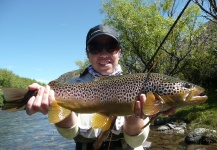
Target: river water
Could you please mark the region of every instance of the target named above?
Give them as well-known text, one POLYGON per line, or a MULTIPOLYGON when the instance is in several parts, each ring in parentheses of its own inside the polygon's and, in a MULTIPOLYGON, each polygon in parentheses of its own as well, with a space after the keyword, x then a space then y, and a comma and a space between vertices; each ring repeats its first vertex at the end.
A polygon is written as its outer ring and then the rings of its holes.
POLYGON ((38 113, 31 116, 28 116, 25 111, 21 111, 17 112, 9 113, 4 112, 0 112, 0 150, 16 150, 27 149, 36 150, 40 149, 47 150, 54 150, 69 149, 73 150, 75 146, 75 143, 71 140, 67 140, 60 136, 59 134, 53 125, 49 124, 48 120, 47 115, 43 115, 38 113))
MULTIPOLYGON (((53 125, 51 125, 48 121, 47 115, 43 115, 39 113, 35 114, 31 116, 28 116, 25 111, 22 111, 10 113, 0 111, 0 150, 16 150, 27 149, 36 150, 40 149, 47 150, 62 150, 60 149, 75 150, 75 144, 73 140, 69 140, 65 139, 61 136, 59 134, 53 125)), ((152 127, 148 141, 152 142, 150 150, 212 150, 217 149, 217 145, 212 145, 208 146, 204 145, 187 145, 183 142, 185 135, 175 134, 165 134, 155 131, 155 128, 152 127)))

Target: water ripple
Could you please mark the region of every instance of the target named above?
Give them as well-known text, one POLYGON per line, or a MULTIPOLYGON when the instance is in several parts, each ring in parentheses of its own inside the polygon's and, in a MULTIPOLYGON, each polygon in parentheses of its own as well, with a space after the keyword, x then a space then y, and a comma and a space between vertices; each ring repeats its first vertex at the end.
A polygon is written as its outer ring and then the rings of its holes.
POLYGON ((12 113, 2 112, 1 110, 0 115, 0 150, 14 150, 27 149, 36 150, 40 149, 47 150, 53 149, 51 150, 71 149, 75 149, 75 144, 73 140, 69 140, 65 139, 61 136, 59 134, 53 125, 49 124, 47 117, 47 115, 37 114, 31 115, 33 116, 28 116, 25 111, 14 112, 12 113))

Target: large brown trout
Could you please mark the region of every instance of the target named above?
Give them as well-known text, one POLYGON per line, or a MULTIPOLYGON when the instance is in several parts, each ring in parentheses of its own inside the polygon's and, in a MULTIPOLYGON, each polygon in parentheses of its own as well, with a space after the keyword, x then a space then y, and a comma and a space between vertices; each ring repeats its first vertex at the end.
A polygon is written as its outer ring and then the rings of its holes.
MULTIPOLYGON (((54 81, 50 82, 49 84, 55 93, 55 100, 53 101, 49 110, 48 116, 50 123, 54 124, 59 122, 68 116, 73 111, 77 113, 94 113, 92 118, 93 128, 101 128, 105 130, 109 129, 112 120, 110 116, 125 116, 134 114, 134 107, 135 101, 139 100, 139 95, 143 93, 146 94, 147 99, 143 107, 143 113, 147 116, 152 116, 158 113, 166 110, 172 107, 181 107, 191 105, 195 105, 206 101, 208 97, 199 95, 205 91, 202 87, 165 75, 154 73, 142 73, 140 74, 134 74, 117 76, 97 78, 95 81, 82 83, 64 84, 60 84, 54 81)), ((4 101, 5 104, 2 109, 7 111, 23 109, 28 100, 31 96, 36 94, 36 92, 20 89, 6 88, 2 88, 5 100, 4 101)))

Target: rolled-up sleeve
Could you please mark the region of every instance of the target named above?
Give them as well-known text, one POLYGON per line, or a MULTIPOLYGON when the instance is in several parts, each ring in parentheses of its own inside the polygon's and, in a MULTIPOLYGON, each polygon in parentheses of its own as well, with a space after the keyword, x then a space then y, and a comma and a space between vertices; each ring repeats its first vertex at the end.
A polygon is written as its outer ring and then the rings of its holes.
POLYGON ((55 126, 57 130, 64 138, 68 139, 72 139, 76 136, 77 136, 79 132, 79 128, 77 124, 72 127, 70 128, 62 128, 55 125, 55 126))
MULTIPOLYGON (((147 125, 139 135, 131 136, 125 133, 124 134, 124 138, 127 144, 132 147, 135 148, 142 145, 146 140, 148 137, 150 129, 149 124, 148 127, 147 125)), ((145 124, 148 123, 149 119, 148 117, 144 120, 145 124)))

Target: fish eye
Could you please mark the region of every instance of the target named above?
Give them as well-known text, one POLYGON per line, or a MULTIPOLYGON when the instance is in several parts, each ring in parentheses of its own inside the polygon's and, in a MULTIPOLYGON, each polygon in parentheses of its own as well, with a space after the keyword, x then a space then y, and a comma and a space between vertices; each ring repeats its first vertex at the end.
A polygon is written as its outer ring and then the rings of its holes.
POLYGON ((190 83, 185 83, 184 86, 186 88, 191 88, 192 87, 190 83))

